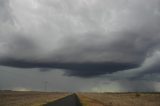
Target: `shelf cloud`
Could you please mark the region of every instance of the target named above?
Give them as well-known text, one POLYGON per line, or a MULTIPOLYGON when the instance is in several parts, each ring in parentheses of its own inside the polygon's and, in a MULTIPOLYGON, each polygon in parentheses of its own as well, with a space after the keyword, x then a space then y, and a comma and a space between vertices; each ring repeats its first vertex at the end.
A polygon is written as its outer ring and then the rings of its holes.
POLYGON ((40 72, 46 72, 56 69, 63 69, 66 76, 76 76, 84 78, 97 77, 101 75, 119 73, 127 71, 139 70, 140 74, 133 78, 137 79, 141 76, 154 73, 159 73, 159 67, 157 58, 152 58, 155 54, 158 58, 160 53, 156 54, 160 49, 160 1, 158 0, 118 0, 89 0, 91 1, 83 0, 19 0, 1 0, 0 3, 0 65, 9 67, 27 69, 40 69, 40 72), (150 66, 146 66, 146 60, 150 66), (148 61, 151 57, 153 61, 148 61))

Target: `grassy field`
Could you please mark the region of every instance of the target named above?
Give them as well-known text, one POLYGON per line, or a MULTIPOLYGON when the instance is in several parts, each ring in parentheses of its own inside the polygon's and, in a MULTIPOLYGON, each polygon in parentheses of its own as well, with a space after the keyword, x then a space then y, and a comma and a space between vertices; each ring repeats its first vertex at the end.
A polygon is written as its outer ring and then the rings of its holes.
POLYGON ((52 92, 54 93, 40 92, 28 92, 30 91, 24 92, 8 91, 0 91, 0 106, 42 106, 42 105, 47 103, 48 102, 53 101, 66 96, 67 95, 69 94, 67 93, 56 93, 52 92))
POLYGON ((85 106, 160 106, 160 93, 78 93, 79 99, 80 97, 81 103, 85 106))

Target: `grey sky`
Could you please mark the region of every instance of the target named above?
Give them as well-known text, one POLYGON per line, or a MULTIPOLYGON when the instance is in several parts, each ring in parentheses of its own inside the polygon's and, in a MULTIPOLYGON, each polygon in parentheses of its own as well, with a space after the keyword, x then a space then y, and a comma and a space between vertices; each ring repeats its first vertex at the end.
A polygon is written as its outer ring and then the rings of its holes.
POLYGON ((157 91, 157 87, 159 87, 159 78, 155 75, 159 75, 160 47, 160 1, 158 0, 100 0, 56 0, 0 0, 0 70, 1 76, 0 86, 4 89, 10 88, 11 89, 18 87, 43 90, 35 83, 41 83, 41 78, 45 75, 49 77, 49 81, 53 80, 62 83, 54 88, 55 83, 51 84, 51 88, 55 89, 71 91, 85 90, 88 91, 99 89, 94 82, 97 82, 102 90, 109 89, 114 88, 114 86, 123 91, 132 90, 137 90, 135 86, 143 85, 139 90, 157 91), (17 80, 20 80, 20 84, 24 82, 23 77, 17 74, 35 75, 30 79, 34 80, 32 85, 23 84, 19 85, 17 80), (8 79, 8 82, 5 84, 7 76, 16 77, 17 75, 20 79, 14 80, 8 79), (108 88, 106 88, 107 86, 102 87, 105 82, 110 82, 108 88), (76 84, 78 81, 80 86, 75 85, 75 88, 71 87, 72 83, 76 84), (125 80, 127 84, 121 84, 121 80, 125 80), (133 86, 126 85, 133 82, 133 86), (15 85, 11 85, 14 81, 15 85), (91 85, 87 85, 87 83, 91 83, 91 85), (148 86, 152 84, 152 88, 148 86), (148 84, 147 81, 151 81, 148 84), (70 82, 70 84, 65 84, 70 82))

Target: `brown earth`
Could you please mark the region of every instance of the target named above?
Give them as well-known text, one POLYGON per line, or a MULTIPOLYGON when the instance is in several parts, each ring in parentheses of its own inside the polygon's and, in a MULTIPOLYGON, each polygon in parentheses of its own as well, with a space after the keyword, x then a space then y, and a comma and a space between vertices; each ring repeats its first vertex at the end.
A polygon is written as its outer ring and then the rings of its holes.
POLYGON ((78 93, 78 95, 81 101, 84 106, 160 106, 160 93, 78 93))
POLYGON ((72 104, 76 104, 77 102, 74 101, 80 101, 83 106, 160 106, 160 93, 77 93, 77 94, 79 98, 74 94, 69 96, 68 97, 69 93, 48 92, 24 92, 6 91, 0 91, 0 106, 44 106, 59 106, 59 104, 64 104, 64 106, 65 106, 68 104, 69 104, 68 106, 72 106, 72 104))
POLYGON ((46 93, 48 92, 24 92, 8 91, 0 91, 0 106, 42 106, 42 105, 52 101, 54 101, 60 98, 64 97, 68 95, 68 93, 62 93, 50 92, 46 93))

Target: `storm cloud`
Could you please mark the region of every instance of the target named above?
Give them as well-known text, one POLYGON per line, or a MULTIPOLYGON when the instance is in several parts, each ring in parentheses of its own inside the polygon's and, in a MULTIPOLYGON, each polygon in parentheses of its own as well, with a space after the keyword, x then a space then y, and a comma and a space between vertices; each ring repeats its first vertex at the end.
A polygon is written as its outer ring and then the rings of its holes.
POLYGON ((68 70, 66 71, 66 75, 78 76, 83 77, 88 77, 97 76, 102 74, 111 73, 122 70, 124 70, 137 67, 137 64, 120 63, 108 63, 110 62, 106 63, 54 63, 50 62, 48 63, 44 63, 40 62, 42 63, 31 62, 21 61, 9 59, 7 61, 6 57, 4 60, 0 61, 0 64, 6 66, 14 67, 25 68, 42 68, 41 72, 42 71, 49 70, 49 68, 62 69, 68 70))
MULTIPOLYGON (((121 71, 139 68, 144 64, 144 62, 160 49, 160 0, 154 0, 151 1, 147 0, 123 0, 119 1, 115 0, 89 0, 91 1, 83 0, 45 0, 1 0, 0 3, 0 65, 5 66, 23 68, 28 68, 57 69, 61 69, 65 70, 65 75, 87 77, 95 76, 113 73, 121 71)), ((151 68, 145 69, 147 73, 149 70, 154 70, 151 68)))

